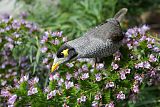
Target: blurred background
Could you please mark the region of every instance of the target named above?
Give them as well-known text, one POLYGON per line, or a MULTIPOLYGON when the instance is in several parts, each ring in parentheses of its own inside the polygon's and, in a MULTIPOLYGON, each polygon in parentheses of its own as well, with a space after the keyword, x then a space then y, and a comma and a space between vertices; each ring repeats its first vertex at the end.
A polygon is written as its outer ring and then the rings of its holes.
POLYGON ((14 17, 19 17, 19 15, 26 17, 26 20, 29 20, 34 22, 38 24, 43 28, 49 30, 62 30, 64 35, 72 39, 82 35, 82 32, 84 32, 89 28, 104 22, 107 18, 111 18, 118 10, 124 7, 128 8, 128 13, 126 18, 122 24, 122 25, 124 29, 129 28, 135 26, 139 26, 143 24, 146 24, 150 26, 152 31, 157 32, 159 32, 160 26, 160 0, 0 0, 0 15, 4 15, 9 14, 13 16, 14 17))

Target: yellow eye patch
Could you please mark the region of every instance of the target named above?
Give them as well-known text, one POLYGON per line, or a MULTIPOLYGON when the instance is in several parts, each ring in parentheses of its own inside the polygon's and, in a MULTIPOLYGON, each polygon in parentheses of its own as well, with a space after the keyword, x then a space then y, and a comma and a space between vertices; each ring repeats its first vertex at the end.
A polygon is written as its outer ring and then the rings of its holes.
POLYGON ((67 57, 68 55, 68 50, 70 49, 66 49, 61 52, 62 53, 64 54, 64 57, 67 57))

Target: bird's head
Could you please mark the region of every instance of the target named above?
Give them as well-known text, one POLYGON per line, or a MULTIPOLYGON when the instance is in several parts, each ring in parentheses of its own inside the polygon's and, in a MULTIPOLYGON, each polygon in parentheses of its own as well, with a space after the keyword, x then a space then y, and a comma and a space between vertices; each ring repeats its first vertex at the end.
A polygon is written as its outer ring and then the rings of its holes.
POLYGON ((56 56, 55 56, 53 64, 51 70, 51 72, 54 72, 60 64, 67 62, 71 60, 76 59, 77 55, 78 55, 75 49, 71 47, 66 45, 62 45, 57 52, 56 56))

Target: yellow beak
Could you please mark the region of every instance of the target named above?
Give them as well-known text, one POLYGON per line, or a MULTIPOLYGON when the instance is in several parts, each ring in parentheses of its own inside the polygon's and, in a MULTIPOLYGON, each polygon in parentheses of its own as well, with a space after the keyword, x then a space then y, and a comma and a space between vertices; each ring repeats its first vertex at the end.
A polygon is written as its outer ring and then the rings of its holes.
POLYGON ((59 63, 56 63, 52 65, 51 72, 54 72, 57 68, 59 65, 59 63))
POLYGON ((63 61, 64 59, 63 58, 59 58, 55 57, 53 64, 51 68, 51 72, 54 72, 63 61))

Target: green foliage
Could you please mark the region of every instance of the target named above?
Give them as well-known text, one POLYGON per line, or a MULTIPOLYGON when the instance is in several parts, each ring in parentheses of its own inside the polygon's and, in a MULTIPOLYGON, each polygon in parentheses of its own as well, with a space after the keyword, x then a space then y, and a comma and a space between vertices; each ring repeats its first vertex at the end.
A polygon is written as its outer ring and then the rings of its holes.
POLYGON ((89 28, 103 22, 108 18, 113 17, 113 16, 115 12, 115 6, 117 2, 117 0, 100 0, 102 1, 96 0, 62 0, 58 1, 57 0, 58 4, 51 3, 49 4, 41 1, 35 0, 37 1, 33 2, 33 5, 27 7, 28 13, 29 11, 28 19, 33 21, 41 25, 42 28, 56 30, 62 30, 67 37, 72 38, 74 38, 82 35, 82 32, 86 31, 89 28))

